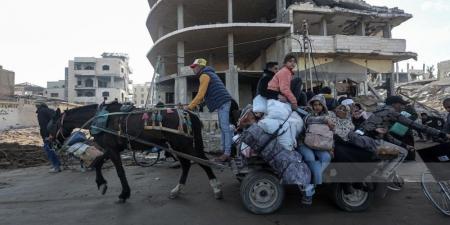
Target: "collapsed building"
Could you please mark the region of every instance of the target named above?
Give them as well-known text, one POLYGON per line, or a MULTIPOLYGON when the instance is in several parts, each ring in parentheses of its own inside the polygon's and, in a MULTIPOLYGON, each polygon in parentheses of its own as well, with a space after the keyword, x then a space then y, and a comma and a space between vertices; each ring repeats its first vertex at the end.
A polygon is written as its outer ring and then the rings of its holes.
POLYGON ((147 26, 154 43, 147 56, 156 71, 157 93, 155 97, 163 100, 167 104, 188 103, 196 94, 198 81, 188 66, 195 58, 203 57, 213 66, 225 83, 228 90, 241 106, 250 103, 255 94, 257 82, 266 62, 273 61, 281 63, 285 53, 298 53, 298 72, 305 83, 304 87, 309 88, 322 84, 338 86, 343 81, 350 81, 355 84, 359 93, 368 93, 369 77, 375 74, 392 74, 396 62, 418 57, 416 53, 406 51, 406 39, 392 39, 392 30, 413 16, 397 8, 377 7, 358 0, 296 0, 263 0, 259 1, 245 0, 234 1, 200 0, 194 2, 181 0, 148 0, 151 8, 147 21, 147 26), (170 18, 166 15, 177 15, 170 18))

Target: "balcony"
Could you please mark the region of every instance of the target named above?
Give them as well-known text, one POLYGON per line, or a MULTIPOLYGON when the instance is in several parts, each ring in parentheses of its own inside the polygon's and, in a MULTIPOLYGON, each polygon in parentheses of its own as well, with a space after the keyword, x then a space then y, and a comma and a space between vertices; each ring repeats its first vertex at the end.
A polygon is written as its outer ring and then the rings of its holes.
POLYGON ((95 76, 96 74, 95 70, 74 70, 75 76, 95 76))
POLYGON ((94 86, 91 87, 88 87, 84 85, 75 85, 75 89, 78 90, 93 90, 98 88, 94 86))
MULTIPOLYGON (((406 52, 406 40, 402 39, 394 39, 372 36, 357 36, 336 35, 332 36, 310 36, 312 44, 313 54, 322 54, 331 55, 335 54, 344 55, 363 55, 369 58, 390 59, 404 60, 417 57, 417 53, 406 52)), ((302 52, 297 40, 292 40, 292 52, 302 52)), ((304 38, 300 35, 294 35, 293 38, 300 40, 304 38)))

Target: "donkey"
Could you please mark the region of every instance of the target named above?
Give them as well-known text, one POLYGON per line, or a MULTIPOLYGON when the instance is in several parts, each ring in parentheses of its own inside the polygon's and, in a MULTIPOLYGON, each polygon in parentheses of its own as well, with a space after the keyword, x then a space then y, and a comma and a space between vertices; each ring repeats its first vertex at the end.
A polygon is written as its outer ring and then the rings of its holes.
MULTIPOLYGON (((145 129, 144 118, 152 118, 154 112, 147 112, 134 109, 130 114, 124 115, 109 115, 105 129, 116 131, 162 146, 170 145, 174 150, 200 158, 207 160, 205 156, 201 130, 202 126, 200 119, 193 112, 183 111, 179 111, 187 114, 186 118, 190 121, 190 125, 180 123, 181 119, 177 109, 166 109, 159 111, 159 117, 162 117, 160 124, 154 124, 160 126, 174 130, 179 130, 180 124, 183 131, 192 130, 192 136, 168 131, 152 130, 145 129)), ((130 139, 125 138, 105 132, 100 133, 93 135, 95 144, 104 150, 104 154, 95 160, 93 167, 96 171, 96 183, 99 190, 104 195, 107 190, 107 182, 103 176, 102 171, 102 166, 106 160, 111 159, 116 169, 117 174, 121 182, 122 190, 119 196, 118 203, 125 203, 130 196, 130 189, 119 153, 128 148, 140 150, 149 147, 130 139)), ((61 143, 70 135, 74 128, 80 127, 90 119, 95 116, 98 110, 98 105, 88 105, 65 111, 62 113, 58 109, 49 127, 50 132, 53 137, 61 143)), ((178 184, 171 191, 169 197, 176 198, 185 186, 191 164, 189 160, 178 156, 181 165, 182 171, 178 184)), ((216 199, 221 199, 223 196, 220 184, 211 168, 207 166, 200 165, 207 175, 213 192, 216 199)), ((119 112, 123 104, 115 103, 100 105, 100 107, 105 107, 109 113, 119 112)))

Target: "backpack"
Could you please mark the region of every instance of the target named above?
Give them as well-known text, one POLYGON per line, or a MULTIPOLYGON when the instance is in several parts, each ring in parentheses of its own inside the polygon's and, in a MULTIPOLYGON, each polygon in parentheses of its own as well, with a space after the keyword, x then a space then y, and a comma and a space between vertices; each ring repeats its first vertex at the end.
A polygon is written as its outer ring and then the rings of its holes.
POLYGON ((304 141, 305 145, 306 145, 312 149, 317 150, 332 151, 334 146, 333 132, 330 129, 327 124, 310 124, 307 129, 306 132, 304 141))

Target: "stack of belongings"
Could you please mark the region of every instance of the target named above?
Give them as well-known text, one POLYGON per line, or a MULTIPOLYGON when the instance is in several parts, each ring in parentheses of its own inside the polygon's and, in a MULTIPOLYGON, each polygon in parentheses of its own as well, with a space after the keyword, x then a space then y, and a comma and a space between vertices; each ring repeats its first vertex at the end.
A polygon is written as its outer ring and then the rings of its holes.
POLYGON ((274 100, 268 100, 267 105, 267 113, 263 119, 252 125, 243 132, 240 137, 243 146, 250 148, 260 156, 262 157, 281 178, 284 184, 289 184, 302 185, 309 184, 311 180, 311 173, 308 167, 303 161, 301 154, 296 151, 297 143, 297 138, 303 130, 304 124, 303 120, 296 112, 292 112, 290 105, 274 100))
POLYGON ((84 165, 85 166, 89 168, 94 164, 96 158, 103 155, 103 152, 99 150, 94 146, 92 146, 85 144, 87 141, 85 134, 79 131, 73 133, 72 134, 68 139, 66 144, 69 148, 66 148, 66 152, 73 155, 78 158, 82 160, 84 165))

